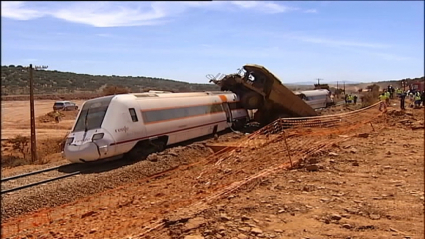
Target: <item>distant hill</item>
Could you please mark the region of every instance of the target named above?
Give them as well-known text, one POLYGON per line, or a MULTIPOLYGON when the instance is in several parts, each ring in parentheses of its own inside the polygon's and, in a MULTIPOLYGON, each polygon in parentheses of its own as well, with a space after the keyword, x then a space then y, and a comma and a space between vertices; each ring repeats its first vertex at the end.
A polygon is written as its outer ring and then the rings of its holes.
MULTIPOLYGON (((292 86, 290 85, 305 86, 303 85, 314 86, 312 85, 317 84, 317 81, 304 81, 302 82, 293 83, 287 82, 289 83, 282 82, 286 85, 292 86)), ((337 81, 331 81, 333 82, 326 81, 322 81, 319 83, 328 84, 337 84, 337 81)), ((353 81, 345 81, 345 84, 358 84, 363 82, 353 81)), ((338 81, 339 85, 342 85, 343 83, 343 81, 338 81)))
MULTIPOLYGON (((141 92, 152 89, 163 90, 170 90, 178 92, 199 91, 212 91, 219 90, 219 87, 214 84, 197 84, 172 80, 166 79, 142 76, 135 77, 129 76, 115 76, 79 74, 70 72, 66 72, 43 70, 38 70, 33 72, 34 86, 34 94, 50 94, 57 93, 62 94, 88 92, 102 92, 102 89, 109 85, 116 86, 127 87, 133 92, 141 92)), ((28 69, 21 66, 9 65, 11 66, 1 66, 1 91, 2 95, 25 95, 29 94, 29 73, 28 69)))
MULTIPOLYGON (((414 78, 413 79, 409 78, 397 80, 384 81, 372 82, 363 82, 349 81, 345 81, 345 88, 347 92, 355 92, 361 89, 366 89, 367 86, 374 84, 378 85, 382 90, 390 85, 396 88, 402 88, 401 84, 401 80, 406 80, 408 85, 413 82, 420 81, 424 81, 425 79, 423 75, 422 77, 414 78)), ((318 82, 310 81, 301 82, 294 84, 288 83, 284 85, 293 90, 307 90, 314 89, 314 85, 318 82)), ((339 81, 337 85, 337 82, 331 82, 321 81, 320 83, 324 84, 328 84, 332 90, 337 88, 336 87, 340 89, 344 89, 344 81, 339 81)), ((408 86, 405 87, 408 89, 408 86)))
MULTIPOLYGON (((131 92, 143 92, 151 89, 162 90, 166 90, 178 92, 203 91, 212 91, 219 90, 218 86, 214 84, 197 84, 167 79, 142 76, 135 77, 129 76, 115 76, 79 74, 70 72, 66 72, 43 70, 34 71, 34 94, 41 96, 51 94, 65 95, 86 93, 101 94, 103 89, 107 86, 116 86, 125 87, 131 90, 131 92)), ((21 66, 8 65, 10 66, 1 66, 1 90, 2 96, 13 95, 29 95, 29 74, 28 69, 21 66)), ((400 87, 400 80, 394 81, 388 81, 364 83, 345 81, 345 86, 347 91, 356 91, 361 88, 366 88, 367 86, 375 83, 382 88, 386 87, 391 84, 395 87, 400 87)), ((294 84, 288 83, 283 83, 292 90, 302 90, 313 89, 316 82, 312 81, 294 84)), ((324 81, 320 83, 328 84, 332 88, 336 88, 336 82, 328 82, 324 81)), ((424 77, 412 79, 407 79, 409 82, 419 80, 424 80, 424 77)), ((341 80, 338 85, 338 88, 344 88, 341 80)))
MULTIPOLYGON (((395 88, 403 88, 401 84, 401 80, 405 80, 407 81, 406 90, 410 88, 407 86, 414 82, 420 81, 424 81, 425 77, 423 75, 422 77, 414 78, 407 78, 398 80, 383 81, 375 82, 364 83, 348 84, 345 85, 346 89, 346 91, 354 92, 360 89, 366 89, 366 87, 370 85, 375 84, 379 86, 381 90, 388 87, 390 85, 391 85, 395 88)), ((328 84, 331 86, 336 88, 336 84, 328 84)), ((344 87, 340 84, 339 85, 339 89, 340 88, 344 87)))

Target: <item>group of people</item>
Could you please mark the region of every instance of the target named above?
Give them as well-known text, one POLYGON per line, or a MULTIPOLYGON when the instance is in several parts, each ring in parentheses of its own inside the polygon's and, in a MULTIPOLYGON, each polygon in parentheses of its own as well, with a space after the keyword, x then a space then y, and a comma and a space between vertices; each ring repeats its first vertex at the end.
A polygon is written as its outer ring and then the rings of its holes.
POLYGON ((422 104, 423 107, 425 104, 425 91, 421 91, 423 92, 412 90, 411 92, 410 90, 406 92, 404 97, 406 97, 408 96, 411 102, 412 102, 411 107, 420 108, 421 104, 422 104))
POLYGON ((346 104, 351 103, 357 104, 357 99, 358 99, 357 95, 346 94, 345 97, 345 102, 346 104))
POLYGON ((405 101, 407 96, 410 101, 411 102, 410 107, 415 108, 420 108, 421 104, 425 107, 425 91, 408 90, 406 92, 399 88, 395 89, 390 85, 387 89, 383 89, 385 90, 379 96, 379 100, 381 101, 379 109, 381 112, 383 107, 384 111, 390 103, 390 99, 393 99, 396 94, 399 99, 400 99, 400 108, 405 111, 405 101))

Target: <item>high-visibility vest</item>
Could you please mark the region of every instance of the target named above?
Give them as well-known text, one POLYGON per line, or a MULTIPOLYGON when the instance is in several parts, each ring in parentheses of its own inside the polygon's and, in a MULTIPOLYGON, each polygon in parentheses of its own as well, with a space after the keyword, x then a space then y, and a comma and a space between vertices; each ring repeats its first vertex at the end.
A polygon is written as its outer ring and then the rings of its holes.
POLYGON ((390 96, 390 92, 386 92, 386 96, 389 97, 390 96))
POLYGON ((383 101, 386 99, 386 95, 380 95, 379 98, 382 102, 383 101))
POLYGON ((415 98, 415 100, 421 100, 421 97, 418 95, 416 95, 415 98))

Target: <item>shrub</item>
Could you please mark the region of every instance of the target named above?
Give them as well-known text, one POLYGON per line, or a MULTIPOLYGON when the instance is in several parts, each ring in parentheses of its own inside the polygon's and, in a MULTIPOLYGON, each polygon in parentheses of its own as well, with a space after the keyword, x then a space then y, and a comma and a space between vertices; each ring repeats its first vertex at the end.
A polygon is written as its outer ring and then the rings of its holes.
POLYGON ((31 156, 30 149, 30 138, 25 136, 17 135, 15 138, 9 139, 7 143, 11 145, 13 150, 21 154, 21 157, 13 156, 12 154, 8 155, 2 155, 2 167, 11 166, 13 167, 16 166, 28 164, 44 164, 49 162, 48 158, 47 156, 58 153, 62 151, 63 147, 66 137, 59 137, 37 140, 37 157, 35 161, 33 161, 31 156))
POLYGON ((17 135, 15 138, 9 139, 9 142, 12 146, 13 150, 15 150, 22 154, 22 158, 25 159, 27 158, 29 151, 28 142, 29 144, 30 140, 28 137, 20 135, 17 135))
POLYGON ((15 167, 28 164, 27 163, 26 160, 23 159, 19 157, 15 156, 11 154, 7 155, 2 153, 1 158, 1 166, 2 168, 11 167, 15 167))
POLYGON ((375 84, 367 86, 368 92, 364 92, 361 97, 362 105, 362 107, 366 107, 378 102, 379 98, 379 86, 375 84))
POLYGON ((106 86, 103 90, 103 95, 105 96, 109 95, 122 94, 130 93, 130 90, 128 88, 120 86, 106 86))
POLYGON ((66 140, 67 135, 64 137, 60 137, 50 138, 44 139, 39 141, 37 145, 37 155, 38 159, 36 163, 39 164, 44 164, 50 162, 48 161, 46 156, 54 154, 59 153, 62 151, 64 143, 66 140))

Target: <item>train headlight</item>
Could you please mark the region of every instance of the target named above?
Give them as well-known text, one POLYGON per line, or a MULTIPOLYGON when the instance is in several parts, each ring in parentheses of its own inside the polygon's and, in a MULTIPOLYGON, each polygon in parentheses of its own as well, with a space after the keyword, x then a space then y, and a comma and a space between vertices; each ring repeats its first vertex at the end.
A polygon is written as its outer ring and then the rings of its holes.
POLYGON ((106 154, 108 150, 108 146, 106 145, 102 146, 100 146, 99 149, 99 151, 103 153, 104 154, 106 154))
POLYGON ((74 139, 74 137, 69 137, 68 139, 67 137, 65 144, 68 145, 72 143, 74 139))
POLYGON ((92 140, 98 140, 103 138, 104 137, 104 133, 97 133, 99 134, 94 134, 92 138, 92 140))

